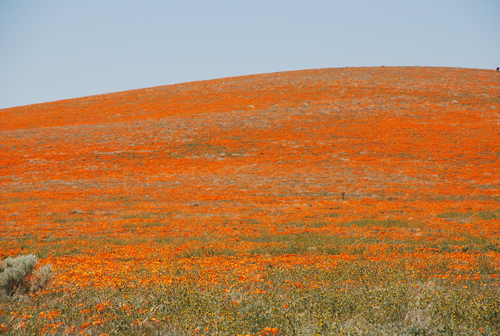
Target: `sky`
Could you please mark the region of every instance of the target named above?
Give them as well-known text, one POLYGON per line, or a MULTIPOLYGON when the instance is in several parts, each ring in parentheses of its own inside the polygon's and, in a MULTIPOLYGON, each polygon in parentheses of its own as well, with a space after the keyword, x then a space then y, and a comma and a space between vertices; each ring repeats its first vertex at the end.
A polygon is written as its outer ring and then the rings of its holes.
POLYGON ((342 67, 398 66, 430 66, 493 69, 500 65, 500 0, 228 0, 83 0, 0 0, 0 109, 4 108, 141 88, 226 77, 295 70, 342 67))

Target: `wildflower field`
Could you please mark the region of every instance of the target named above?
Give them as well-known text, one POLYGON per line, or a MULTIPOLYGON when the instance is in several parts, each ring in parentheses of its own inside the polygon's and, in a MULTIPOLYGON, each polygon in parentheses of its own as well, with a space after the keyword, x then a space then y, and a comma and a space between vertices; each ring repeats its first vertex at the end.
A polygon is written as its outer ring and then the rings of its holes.
POLYGON ((40 267, 51 263, 54 277, 45 289, 28 295, 0 293, 0 335, 320 335, 500 335, 500 75, 494 71, 474 69, 410 67, 320 69, 229 78, 150 88, 0 110, 0 259, 30 254, 38 256, 40 267))

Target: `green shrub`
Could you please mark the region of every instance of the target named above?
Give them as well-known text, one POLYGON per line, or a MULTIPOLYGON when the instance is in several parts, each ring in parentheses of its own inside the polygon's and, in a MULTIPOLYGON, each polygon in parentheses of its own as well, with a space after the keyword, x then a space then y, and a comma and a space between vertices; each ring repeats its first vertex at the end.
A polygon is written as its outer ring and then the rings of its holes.
POLYGON ((23 294, 35 292, 42 289, 46 286, 53 276, 52 269, 52 265, 46 265, 38 269, 36 269, 38 262, 37 256, 30 254, 31 255, 19 256, 14 258, 10 257, 0 263, 0 289, 4 291, 7 295, 11 296, 17 293, 23 294))

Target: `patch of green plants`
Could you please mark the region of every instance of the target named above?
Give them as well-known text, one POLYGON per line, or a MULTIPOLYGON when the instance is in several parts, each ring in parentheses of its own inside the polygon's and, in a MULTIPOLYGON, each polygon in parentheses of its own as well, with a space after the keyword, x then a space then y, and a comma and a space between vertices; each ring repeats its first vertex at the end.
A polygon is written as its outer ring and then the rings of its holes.
POLYGON ((258 220, 254 219, 247 219, 249 218, 243 220, 243 222, 244 225, 257 225, 261 223, 258 220))
POLYGON ((52 221, 59 224, 74 223, 92 221, 87 214, 81 213, 77 212, 79 213, 61 214, 54 214, 52 217, 52 221))
POLYGON ((204 247, 193 249, 188 250, 182 253, 180 257, 187 258, 194 258, 207 257, 220 256, 222 255, 227 256, 235 256, 239 253, 235 251, 230 249, 220 249, 213 247, 208 246, 210 247, 204 247))
POLYGON ((500 253, 500 247, 498 243, 491 239, 486 237, 480 237, 464 233, 462 240, 455 240, 449 241, 445 240, 437 243, 429 243, 419 246, 419 248, 429 248, 433 249, 437 253, 441 252, 448 253, 460 252, 469 253, 484 253, 493 252, 500 253))
POLYGON ((467 218, 471 216, 471 213, 469 212, 461 212, 451 211, 447 211, 437 215, 438 218, 458 219, 462 219, 467 218))
POLYGON ((278 246, 268 246, 256 248, 249 252, 253 254, 263 254, 267 253, 273 255, 296 254, 303 254, 311 252, 316 252, 330 254, 353 253, 358 254, 366 251, 366 245, 383 242, 376 238, 364 238, 344 236, 318 234, 314 233, 307 233, 305 234, 275 235, 267 236, 263 236, 255 238, 243 238, 246 240, 265 244, 282 243, 278 246), (351 248, 356 245, 358 248, 351 248))
POLYGON ((314 221, 310 223, 309 226, 313 228, 318 228, 330 225, 330 223, 329 222, 321 221, 314 221))
POLYGON ((386 219, 382 220, 378 219, 360 219, 362 220, 357 220, 345 223, 344 225, 348 227, 356 226, 359 227, 401 227, 405 228, 408 227, 412 227, 416 226, 416 223, 410 222, 405 220, 391 219, 386 219))
POLYGON ((173 212, 169 212, 153 213, 148 212, 146 213, 135 213, 123 215, 119 218, 124 219, 163 219, 167 218, 173 214, 173 212))
POLYGON ((482 219, 485 220, 500 219, 500 210, 493 210, 491 211, 483 211, 476 213, 476 217, 477 216, 482 219))

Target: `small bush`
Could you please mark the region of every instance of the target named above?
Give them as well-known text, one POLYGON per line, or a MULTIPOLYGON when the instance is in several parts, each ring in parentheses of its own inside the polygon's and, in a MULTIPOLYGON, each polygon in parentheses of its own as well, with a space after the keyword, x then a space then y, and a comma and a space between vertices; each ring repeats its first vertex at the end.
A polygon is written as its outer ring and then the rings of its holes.
POLYGON ((28 293, 32 293, 42 289, 46 286, 53 276, 52 269, 52 265, 46 265, 37 270, 35 270, 38 263, 38 257, 30 253, 30 255, 20 256, 13 258, 9 257, 0 263, 0 287, 7 295, 11 296, 17 293, 25 294, 28 293))

